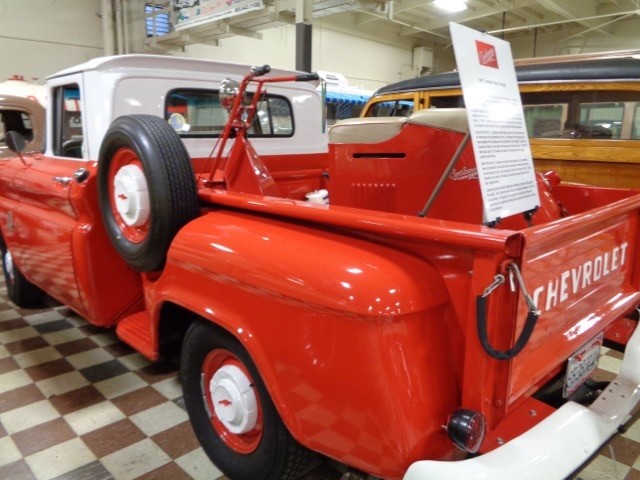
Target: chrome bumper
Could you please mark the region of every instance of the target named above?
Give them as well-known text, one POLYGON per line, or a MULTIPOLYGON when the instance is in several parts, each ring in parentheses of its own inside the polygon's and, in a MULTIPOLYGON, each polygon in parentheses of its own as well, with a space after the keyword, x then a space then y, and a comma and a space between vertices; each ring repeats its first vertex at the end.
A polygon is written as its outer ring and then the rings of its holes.
POLYGON ((418 461, 412 464, 404 475, 403 480, 425 480, 442 479, 470 480, 555 479, 564 479, 581 466, 612 436, 617 432, 618 427, 627 421, 640 400, 640 327, 636 329, 627 345, 619 374, 591 406, 586 407, 570 401, 531 429, 489 453, 467 460, 447 462, 443 461, 418 461))

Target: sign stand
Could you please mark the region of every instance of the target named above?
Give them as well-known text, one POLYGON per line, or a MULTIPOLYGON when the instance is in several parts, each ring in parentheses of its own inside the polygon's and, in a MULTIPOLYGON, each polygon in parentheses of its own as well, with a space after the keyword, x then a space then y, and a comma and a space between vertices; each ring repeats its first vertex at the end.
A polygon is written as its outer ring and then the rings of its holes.
POLYGON ((494 225, 507 216, 522 213, 530 220, 540 204, 535 173, 518 85, 509 44, 504 41, 451 22, 450 30, 464 98, 483 200, 483 217, 486 225, 494 225))
POLYGON ((440 191, 463 152, 470 138, 470 132, 467 132, 464 137, 439 180, 431 195, 422 210, 418 214, 419 217, 425 217, 438 196, 440 191))

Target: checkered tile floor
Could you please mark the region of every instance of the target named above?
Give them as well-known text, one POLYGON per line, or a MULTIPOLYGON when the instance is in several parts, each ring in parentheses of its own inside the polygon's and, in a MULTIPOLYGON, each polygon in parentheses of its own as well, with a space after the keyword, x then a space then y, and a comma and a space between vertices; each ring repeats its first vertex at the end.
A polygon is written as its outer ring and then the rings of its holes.
MULTIPOLYGON (((23 310, 6 301, 4 282, 0 281, 0 479, 19 480, 44 480, 217 479, 225 479, 206 457, 195 438, 184 409, 177 365, 168 361, 151 363, 118 340, 113 331, 96 328, 63 307, 57 306, 40 310, 23 310)), ((614 438, 578 477, 583 480, 610 479, 640 480, 640 422, 636 422, 625 434, 614 438)), ((608 351, 601 359, 601 373, 606 378, 619 368, 620 354, 608 351)), ((340 478, 340 473, 324 466, 307 476, 305 480, 331 480, 340 478)))

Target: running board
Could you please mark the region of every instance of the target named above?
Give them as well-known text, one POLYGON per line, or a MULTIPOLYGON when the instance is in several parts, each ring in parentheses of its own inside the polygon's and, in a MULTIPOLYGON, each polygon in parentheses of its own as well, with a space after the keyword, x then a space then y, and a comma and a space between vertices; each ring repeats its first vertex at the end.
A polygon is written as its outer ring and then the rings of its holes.
POLYGON ((123 318, 116 327, 116 332, 119 338, 150 360, 157 360, 159 355, 157 346, 152 337, 152 332, 151 319, 149 313, 145 311, 141 311, 123 318))

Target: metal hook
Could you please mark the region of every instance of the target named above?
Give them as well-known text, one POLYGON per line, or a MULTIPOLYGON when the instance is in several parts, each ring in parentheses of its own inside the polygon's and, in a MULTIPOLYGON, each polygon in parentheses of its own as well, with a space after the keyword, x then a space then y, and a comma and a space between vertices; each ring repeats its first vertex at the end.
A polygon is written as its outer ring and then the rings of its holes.
POLYGON ((485 289, 483 293, 482 297, 486 297, 492 293, 499 286, 505 282, 505 278, 504 275, 500 274, 496 274, 492 283, 487 287, 485 289))
POLYGON ((510 270, 510 279, 512 274, 514 274, 522 292, 528 307, 531 312, 537 312, 538 310, 536 305, 532 298, 527 291, 525 284, 520 271, 518 267, 515 263, 510 263, 507 268, 510 270))

